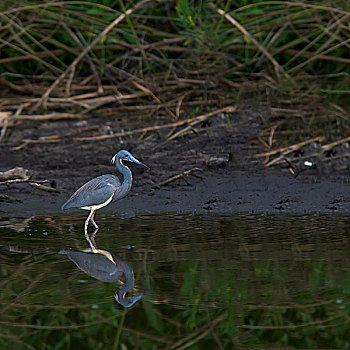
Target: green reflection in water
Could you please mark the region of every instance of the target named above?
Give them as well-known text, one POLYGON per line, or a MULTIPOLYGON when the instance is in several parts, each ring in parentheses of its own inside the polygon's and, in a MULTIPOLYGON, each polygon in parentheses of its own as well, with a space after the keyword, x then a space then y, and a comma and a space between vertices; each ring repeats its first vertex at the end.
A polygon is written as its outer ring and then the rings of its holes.
POLYGON ((127 261, 134 271, 136 283, 130 295, 145 294, 127 313, 114 299, 115 290, 121 286, 115 283, 104 283, 85 274, 65 256, 57 253, 62 249, 82 250, 88 248, 83 233, 83 216, 36 217, 28 219, 3 218, 0 224, 1 284, 0 348, 23 349, 136 349, 179 349, 310 348, 349 348, 350 274, 350 246, 349 217, 311 215, 295 216, 241 215, 229 216, 145 216, 128 219, 101 217, 101 227, 96 237, 97 246, 127 261))

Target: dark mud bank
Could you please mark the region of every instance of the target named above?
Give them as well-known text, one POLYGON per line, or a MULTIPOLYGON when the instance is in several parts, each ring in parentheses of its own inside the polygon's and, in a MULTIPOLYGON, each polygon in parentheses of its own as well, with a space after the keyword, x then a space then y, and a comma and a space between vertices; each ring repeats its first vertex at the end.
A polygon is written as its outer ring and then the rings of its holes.
MULTIPOLYGON (((139 214, 180 213, 216 213, 229 214, 233 212, 294 213, 350 213, 350 199, 349 188, 347 184, 336 183, 325 180, 318 183, 303 183, 297 179, 279 174, 260 174, 250 175, 240 172, 229 174, 215 174, 207 173, 203 179, 192 180, 191 185, 172 185, 162 188, 156 188, 138 192, 134 190, 124 199, 98 211, 113 214, 123 217, 128 217, 139 214)), ((34 196, 22 195, 23 201, 2 202, 0 207, 2 214, 14 216, 32 215, 61 212, 60 208, 69 194, 49 194, 41 193, 34 196)))
POLYGON ((150 170, 131 165, 134 178, 132 190, 126 198, 110 205, 100 211, 126 216, 142 213, 148 214, 190 212, 195 213, 267 212, 299 213, 311 212, 328 213, 350 213, 349 167, 343 166, 341 171, 331 163, 320 160, 317 168, 304 169, 294 178, 286 164, 270 168, 264 166, 264 159, 255 155, 263 150, 261 144, 255 142, 262 129, 268 125, 270 112, 266 106, 254 106, 244 105, 235 113, 219 114, 202 123, 182 136, 166 143, 168 130, 147 133, 141 137, 127 136, 99 141, 77 141, 70 135, 82 133, 95 137, 105 133, 106 126, 114 132, 123 128, 136 129, 144 126, 142 120, 121 119, 98 116, 81 121, 71 120, 61 120, 48 123, 24 123, 12 128, 10 136, 0 144, 0 172, 19 166, 27 169, 33 180, 47 180, 49 186, 56 188, 58 192, 45 192, 25 183, 0 185, 0 215, 11 216, 21 216, 61 212, 61 206, 77 188, 94 177, 105 174, 118 172, 109 163, 113 155, 121 149, 128 149, 139 160, 150 166, 150 170), (60 133, 60 143, 29 143, 19 148, 24 139, 39 139, 60 133), (168 180, 197 168, 201 169, 187 177, 164 184, 168 180))

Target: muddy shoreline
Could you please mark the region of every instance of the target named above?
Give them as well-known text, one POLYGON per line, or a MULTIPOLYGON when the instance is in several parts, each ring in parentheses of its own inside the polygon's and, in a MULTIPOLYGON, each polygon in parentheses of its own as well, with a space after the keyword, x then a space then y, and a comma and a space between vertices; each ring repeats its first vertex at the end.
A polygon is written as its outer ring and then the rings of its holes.
MULTIPOLYGON (((194 180, 191 185, 185 184, 168 188, 154 189, 150 191, 139 187, 140 192, 133 191, 124 199, 100 210, 99 213, 108 213, 123 217, 131 217, 138 214, 181 213, 206 214, 229 214, 233 212, 266 213, 294 213, 298 214, 309 213, 350 213, 350 205, 349 187, 345 184, 336 183, 325 180, 319 183, 305 184, 293 178, 276 174, 262 174, 248 175, 244 173, 223 174, 219 177, 215 174, 208 172, 203 180, 194 180)), ((63 213, 60 208, 69 195, 68 193, 52 194, 38 193, 34 195, 26 196, 22 202, 1 202, 1 215, 20 216, 63 213)), ((74 210, 65 213, 80 211, 74 210)))
MULTIPOLYGON (((243 106, 237 113, 217 115, 182 136, 168 143, 163 143, 168 131, 154 132, 139 137, 129 136, 91 142, 74 142, 69 135, 84 131, 84 135, 93 136, 104 134, 109 131, 125 130, 125 119, 97 117, 82 121, 64 120, 46 123, 27 122, 12 128, 11 135, 0 145, 0 171, 5 171, 16 166, 26 168, 34 180, 48 180, 48 185, 57 189, 59 193, 41 191, 25 183, 20 184, 0 185, 0 216, 24 216, 61 212, 61 206, 74 190, 93 177, 103 174, 117 172, 108 162, 119 149, 127 149, 150 167, 149 171, 133 165, 134 185, 128 197, 105 208, 100 212, 113 213, 122 216, 131 216, 138 214, 179 213, 183 212, 202 213, 260 212, 267 213, 347 213, 350 209, 350 174, 329 169, 321 172, 317 169, 307 169, 297 177, 292 175, 287 165, 265 169, 262 159, 255 156, 264 149, 253 142, 269 121, 269 110, 265 107, 243 106), (26 139, 37 139, 57 134, 65 136, 62 142, 29 144, 18 150, 14 149, 26 139), (164 185, 167 179, 195 168, 201 169, 193 174, 164 185)), ((129 128, 134 129, 143 125, 141 120, 129 120, 129 128)))

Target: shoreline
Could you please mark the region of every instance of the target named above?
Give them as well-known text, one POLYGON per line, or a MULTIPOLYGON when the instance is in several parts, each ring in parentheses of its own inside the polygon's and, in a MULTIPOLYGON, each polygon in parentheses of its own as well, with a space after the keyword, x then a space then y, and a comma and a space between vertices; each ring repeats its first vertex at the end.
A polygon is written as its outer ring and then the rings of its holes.
MULTIPOLYGON (((180 213, 207 214, 256 213, 276 214, 281 213, 299 214, 312 213, 326 214, 350 213, 350 197, 348 185, 327 180, 323 180, 316 183, 304 183, 290 176, 265 173, 249 175, 243 172, 239 172, 231 174, 214 174, 210 172, 205 172, 203 179, 191 178, 191 185, 179 184, 174 184, 158 188, 147 188, 147 186, 135 186, 127 197, 121 200, 110 204, 97 212, 117 215, 123 217, 148 214, 150 215, 180 213)), ((48 194, 37 190, 36 195, 23 191, 21 202, 2 202, 0 208, 2 216, 20 216, 54 214, 66 214, 78 212, 83 213, 83 210, 61 211, 61 205, 69 197, 70 193, 48 194), (42 202, 48 199, 44 206, 42 202)), ((26 184, 16 185, 18 191, 26 184)))

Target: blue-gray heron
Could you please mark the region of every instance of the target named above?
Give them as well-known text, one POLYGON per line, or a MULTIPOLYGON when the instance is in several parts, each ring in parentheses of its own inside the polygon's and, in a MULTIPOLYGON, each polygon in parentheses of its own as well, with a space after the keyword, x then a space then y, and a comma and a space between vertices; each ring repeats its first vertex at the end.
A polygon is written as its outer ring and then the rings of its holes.
POLYGON ((149 169, 147 166, 138 160, 129 152, 125 150, 121 150, 111 159, 111 163, 116 165, 117 169, 123 176, 123 183, 121 184, 119 179, 116 175, 108 174, 99 176, 91 180, 79 188, 62 207, 62 210, 73 208, 80 208, 86 210, 90 210, 90 214, 86 220, 84 225, 86 239, 89 240, 87 230, 90 220, 97 230, 98 227, 94 220, 95 211, 109 204, 110 202, 118 200, 125 197, 130 191, 132 183, 132 174, 129 168, 123 164, 123 161, 129 161, 143 166, 149 169))
POLYGON ((94 252, 88 251, 76 251, 68 249, 62 249, 58 254, 66 254, 70 260, 74 262, 77 266, 80 269, 92 277, 104 282, 117 282, 121 283, 121 279, 124 274, 125 278, 125 281, 115 293, 114 297, 117 302, 124 307, 128 308, 132 306, 143 297, 143 293, 130 297, 126 297, 127 293, 131 291, 134 286, 135 280, 133 270, 129 263, 123 260, 114 254, 104 250, 96 248, 94 252))

